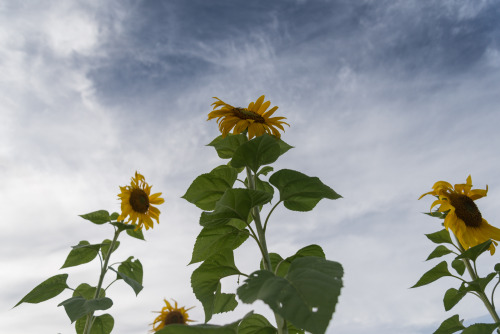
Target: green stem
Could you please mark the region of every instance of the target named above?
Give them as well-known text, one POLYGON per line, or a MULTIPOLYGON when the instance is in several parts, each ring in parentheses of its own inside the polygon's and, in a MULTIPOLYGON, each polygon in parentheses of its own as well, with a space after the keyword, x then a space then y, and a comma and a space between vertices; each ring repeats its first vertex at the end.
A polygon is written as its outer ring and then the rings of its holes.
MULTIPOLYGON (((487 296, 484 291, 479 291, 481 292, 477 292, 478 296, 485 306, 495 322, 496 323, 500 323, 500 319, 495 309, 489 300, 487 296)), ((462 259, 473 282, 474 281, 475 281, 479 278, 476 271, 474 270, 475 268, 475 263, 474 265, 474 269, 471 264, 469 259, 462 259)), ((459 250, 460 249, 461 253, 465 252, 464 248, 462 246, 455 236, 459 250)))
MULTIPOLYGON (((109 261, 112 252, 117 241, 118 237, 121 232, 120 230, 116 229, 115 228, 115 232, 114 237, 110 245, 110 247, 105 259, 104 263, 101 268, 101 271, 98 283, 95 294, 93 299, 97 299, 100 293, 105 274, 106 274, 109 261)), ((87 315, 87 316, 83 334, 89 334, 92 326, 93 320, 93 312, 87 315)))
MULTIPOLYGON (((254 207, 251 212, 254 220, 258 238, 258 242, 263 258, 264 268, 267 270, 272 272, 272 267, 266 241, 264 228, 263 228, 258 207, 254 207)), ((278 334, 288 334, 286 322, 281 316, 274 312, 278 330, 278 334)), ((248 188, 255 190, 255 177, 247 166, 246 168, 248 184, 248 188)), ((267 225, 267 218, 266 223, 267 225)))

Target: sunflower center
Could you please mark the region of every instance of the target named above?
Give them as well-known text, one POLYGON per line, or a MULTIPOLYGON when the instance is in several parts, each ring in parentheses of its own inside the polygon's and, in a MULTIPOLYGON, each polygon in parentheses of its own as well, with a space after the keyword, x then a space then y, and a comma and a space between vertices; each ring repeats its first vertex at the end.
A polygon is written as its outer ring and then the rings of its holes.
POLYGON ((135 212, 141 213, 143 214, 147 212, 149 208, 150 203, 149 202, 149 198, 147 194, 144 190, 136 188, 132 190, 130 197, 129 202, 135 212))
POLYGON ((174 324, 186 324, 183 314, 179 311, 175 310, 171 311, 166 315, 164 322, 165 325, 174 324))
POLYGON ((482 216, 476 204, 468 196, 460 194, 450 194, 449 197, 451 204, 455 209, 455 213, 459 219, 463 220, 467 227, 479 227, 482 222, 482 216))
POLYGON ((265 123, 265 119, 260 115, 247 109, 243 108, 234 108, 233 111, 236 117, 240 118, 241 119, 251 119, 259 123, 265 123))

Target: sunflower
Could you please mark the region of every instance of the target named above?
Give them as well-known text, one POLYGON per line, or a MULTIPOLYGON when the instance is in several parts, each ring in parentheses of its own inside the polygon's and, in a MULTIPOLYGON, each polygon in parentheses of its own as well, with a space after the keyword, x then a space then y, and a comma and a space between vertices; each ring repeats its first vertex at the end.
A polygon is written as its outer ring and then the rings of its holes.
POLYGON ((233 129, 233 134, 238 134, 248 129, 248 134, 250 139, 256 136, 260 136, 267 133, 276 137, 280 138, 280 133, 277 128, 285 132, 283 124, 290 125, 282 120, 286 117, 271 117, 278 108, 277 106, 273 107, 269 110, 267 110, 271 103, 270 101, 264 102, 265 96, 263 95, 254 102, 251 102, 247 108, 234 107, 215 97, 216 101, 212 104, 214 106, 212 111, 208 114, 208 120, 216 118, 219 125, 219 129, 224 137, 233 129))
POLYGON ((427 195, 433 195, 439 197, 431 204, 431 209, 437 205, 440 205, 437 211, 442 212, 447 212, 444 222, 444 225, 447 230, 451 229, 465 250, 472 247, 492 239, 492 243, 489 249, 492 256, 493 255, 497 244, 494 240, 500 241, 500 229, 489 224, 482 216, 477 206, 474 201, 487 195, 488 187, 485 189, 472 189, 472 185, 471 176, 469 175, 465 184, 457 184, 453 187, 450 183, 443 181, 436 182, 433 187, 433 191, 423 194, 419 199, 427 195))
POLYGON ((186 309, 183 307, 179 308, 177 303, 174 299, 175 305, 176 306, 172 306, 165 298, 164 301, 166 306, 162 308, 161 312, 154 312, 159 314, 151 325, 153 325, 153 332, 159 330, 163 328, 167 325, 174 324, 187 324, 187 322, 191 322, 194 320, 190 320, 187 312, 194 307, 186 309))
POLYGON ((127 223, 131 223, 137 226, 136 229, 141 229, 144 225, 146 229, 153 228, 153 218, 159 223, 159 216, 160 212, 158 208, 151 205, 153 204, 158 205, 163 203, 164 199, 160 197, 161 193, 156 193, 151 196, 151 186, 146 183, 144 176, 136 172, 135 177, 131 178, 131 182, 130 186, 120 187, 121 193, 117 195, 121 200, 121 206, 122 214, 116 219, 119 221, 123 221, 130 215, 129 219, 127 223))

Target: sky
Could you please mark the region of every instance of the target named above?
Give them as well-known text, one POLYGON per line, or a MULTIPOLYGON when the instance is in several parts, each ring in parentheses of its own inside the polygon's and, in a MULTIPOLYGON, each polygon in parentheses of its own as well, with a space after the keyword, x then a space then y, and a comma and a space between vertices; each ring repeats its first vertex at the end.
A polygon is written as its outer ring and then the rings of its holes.
MULTIPOLYGON (((57 2, 40 0, 24 2, 6 1, 0 3, 0 202, 2 206, 2 232, 0 236, 0 333, 74 333, 68 317, 57 304, 70 296, 69 291, 43 304, 24 304, 11 309, 26 293, 50 276, 68 272, 70 286, 97 282, 98 262, 59 271, 71 247, 83 239, 95 244, 112 237, 113 229, 86 222, 78 215, 102 209, 119 211, 118 188, 127 184, 137 169, 165 199, 159 225, 145 232, 146 242, 124 237, 112 260, 121 261, 134 254, 144 266, 144 290, 137 296, 124 283, 112 285, 107 295, 113 299, 114 333, 127 334, 146 333, 166 297, 192 308, 190 318, 203 322, 203 308, 190 289, 190 275, 198 265, 188 265, 195 239, 201 229, 198 223, 201 210, 181 198, 195 177, 223 163, 208 144, 219 134, 215 121, 206 122, 214 95, 235 106, 246 106, 264 93, 290 125, 281 138, 294 147, 274 164, 275 169, 290 168, 318 178, 344 197, 334 201, 322 200, 312 212, 289 212, 282 206, 275 210, 268 229, 268 248, 287 257, 308 244, 321 244, 328 259, 340 262, 345 269, 344 286, 327 334, 398 333, 419 334, 432 333, 442 321, 457 313, 468 323, 492 321, 480 301, 469 296, 448 313, 441 302, 446 289, 460 285, 450 277, 417 289, 409 288, 439 260, 424 261, 435 246, 423 234, 440 230, 440 221, 422 214, 430 209, 431 198, 417 199, 439 180, 462 184, 470 174, 475 188, 489 187, 488 196, 477 202, 484 218, 498 227, 500 188, 500 131, 500 93, 500 1, 462 0, 350 1, 346 0, 208 1, 98 0, 57 2)), ((234 253, 239 270, 249 273, 257 269, 259 259, 257 246, 249 240, 234 253)), ((235 312, 213 316, 212 324, 232 323, 251 310, 272 317, 265 304, 240 305, 235 312)), ((498 260, 498 254, 479 259, 480 272, 486 274, 498 260)), ((222 280, 224 292, 233 292, 238 284, 235 277, 222 280)))

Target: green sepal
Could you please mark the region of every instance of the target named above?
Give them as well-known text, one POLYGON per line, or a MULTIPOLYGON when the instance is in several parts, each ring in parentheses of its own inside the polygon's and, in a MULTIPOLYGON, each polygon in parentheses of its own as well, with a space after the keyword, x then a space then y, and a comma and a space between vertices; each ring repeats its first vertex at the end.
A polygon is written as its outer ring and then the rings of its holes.
POLYGON ((122 262, 118 268, 118 271, 109 266, 109 268, 117 273, 117 279, 123 279, 134 291, 137 296, 143 288, 142 284, 143 280, 143 268, 141 263, 138 259, 132 260, 135 257, 131 256, 127 260, 122 262))
POLYGON ((58 306, 63 306, 66 312, 72 323, 80 318, 97 310, 105 310, 110 308, 113 304, 112 300, 106 297, 88 300, 82 297, 72 297, 60 303, 58 306))
POLYGON ((249 316, 242 320, 238 327, 238 334, 277 334, 277 329, 271 325, 271 323, 263 316, 259 314, 253 314, 249 316))
POLYGON ((281 149, 277 138, 267 134, 263 134, 263 135, 256 137, 251 140, 240 145, 234 153, 231 161, 231 165, 236 168, 245 167, 249 167, 255 174, 261 166, 270 164, 276 161, 281 154, 281 149))
POLYGON ((459 320, 459 315, 457 314, 443 321, 440 326, 433 334, 451 334, 456 332, 465 328, 462 323, 463 321, 459 320))
POLYGON ((126 230, 126 233, 130 236, 137 239, 145 241, 144 235, 143 234, 142 229, 129 229, 131 230, 126 230))
POLYGON ((301 328, 313 334, 323 334, 326 330, 336 306, 342 285, 343 268, 339 263, 331 261, 318 257, 301 257, 293 261, 285 277, 280 277, 267 270, 260 270, 253 273, 246 279, 244 284, 237 289, 238 298, 245 303, 252 303, 259 299, 265 302, 272 310, 297 327, 301 328))
POLYGON ((203 174, 197 177, 191 184, 186 192, 182 197, 191 203, 203 210, 214 210, 216 203, 223 195, 226 190, 231 188, 236 180, 238 173, 234 168, 226 165, 221 165, 212 170, 210 173, 203 174))
POLYGON ((203 228, 196 240, 193 251, 192 258, 189 264, 191 264, 203 261, 215 254, 219 253, 227 249, 231 250, 231 251, 237 248, 249 238, 249 231, 245 229, 242 230, 229 225, 225 225, 212 228, 203 228))
POLYGON ((461 260, 460 259, 456 259, 452 261, 451 265, 460 276, 461 276, 464 274, 466 267, 465 263, 461 260))
POLYGON ((446 261, 442 261, 437 265, 430 270, 425 273, 424 274, 415 285, 410 288, 413 288, 418 287, 429 284, 429 283, 433 282, 442 277, 448 276, 452 276, 448 269, 447 263, 446 261))
POLYGON ((454 252, 452 251, 445 246, 443 245, 438 245, 434 250, 428 257, 426 260, 427 261, 431 259, 443 256, 454 252))
POLYGON ((316 177, 311 177, 296 171, 287 169, 283 169, 271 175, 269 182, 277 188, 280 193, 280 201, 283 201, 286 208, 296 211, 309 211, 313 209, 320 200, 324 198, 331 199, 337 199, 342 197, 332 189, 324 184, 316 177))
MULTIPOLYGON (((283 277, 286 275, 291 264, 297 258, 309 256, 318 257, 326 259, 325 255, 322 249, 319 245, 312 244, 308 246, 304 247, 297 251, 294 255, 287 258, 283 260, 278 254, 272 253, 270 254, 270 258, 272 267, 272 271, 278 276, 283 277)), ((260 269, 264 269, 263 261, 261 261, 260 269)))
POLYGON ((470 326, 463 330, 462 334, 492 334, 495 329, 499 327, 500 323, 487 324, 485 323, 477 323, 470 326))
POLYGON ((244 134, 240 134, 236 135, 228 134, 224 139, 221 135, 217 137, 210 143, 206 146, 210 146, 214 147, 219 157, 223 159, 228 159, 232 158, 234 153, 239 146, 244 143, 248 141, 244 134))
POLYGON ((41 283, 32 290, 13 307, 16 307, 22 303, 30 303, 34 304, 42 302, 50 299, 58 295, 68 287, 66 281, 68 277, 68 274, 60 274, 51 277, 41 283))
MULTIPOLYGON (((92 327, 89 334, 110 334, 114 326, 114 321, 113 317, 109 314, 102 314, 104 315, 94 316, 93 323, 92 327)), ((78 319, 75 323, 75 327, 77 334, 83 334, 84 329, 86 321, 86 316, 78 319)))
MULTIPOLYGON (((82 283, 75 289, 72 296, 75 297, 82 297, 88 300, 90 300, 94 298, 97 288, 93 287, 86 283, 82 283)), ((99 295, 98 297, 102 298, 106 296, 105 291, 104 289, 100 289, 99 295)))
POLYGON ((460 259, 465 258, 470 260, 474 262, 479 256, 480 255, 489 249, 492 243, 492 240, 487 240, 487 241, 470 248, 465 251, 461 254, 456 257, 456 259, 460 259))
POLYGON ((449 211, 443 212, 438 211, 434 211, 432 212, 424 212, 424 214, 441 219, 445 219, 448 212, 449 211))
POLYGON ((92 222, 92 223, 100 225, 111 221, 112 220, 108 211, 104 210, 97 210, 99 211, 92 212, 87 214, 79 215, 81 217, 92 222))
POLYGON ((447 312, 451 309, 466 295, 467 291, 464 290, 462 285, 459 290, 452 288, 448 289, 445 294, 443 300, 444 307, 447 312))
POLYGON ((268 173, 273 171, 274 169, 273 167, 269 166, 265 166, 261 168, 256 174, 257 176, 260 175, 267 175, 268 173))
POLYGON ((272 195, 266 192, 249 189, 237 189, 228 189, 217 203, 213 212, 202 212, 200 219, 200 225, 207 227, 215 227, 225 225, 232 219, 238 219, 247 222, 251 209, 256 206, 262 205, 268 202, 272 199, 272 195))
POLYGON ((445 229, 429 234, 425 234, 427 238, 433 242, 438 244, 442 243, 446 243, 453 244, 449 232, 445 229))
MULTIPOLYGON (((110 248, 112 241, 108 239, 106 239, 102 241, 101 252, 103 258, 106 258, 110 249, 110 248)), ((120 243, 119 241, 116 241, 112 251, 112 253, 115 252, 118 247, 119 247, 120 243)))
POLYGON ((68 255, 61 269, 64 268, 76 266, 87 263, 93 260, 98 254, 101 244, 90 244, 88 241, 84 240, 80 241, 78 245, 71 247, 73 248, 68 255))
POLYGON ((232 251, 226 251, 214 255, 203 262, 198 268, 193 271, 191 278, 191 283, 193 291, 197 299, 202 303, 205 313, 205 322, 209 321, 214 313, 214 309, 216 298, 216 293, 219 288, 220 280, 225 277, 233 275, 237 275, 241 274, 234 264, 234 256, 232 251))

